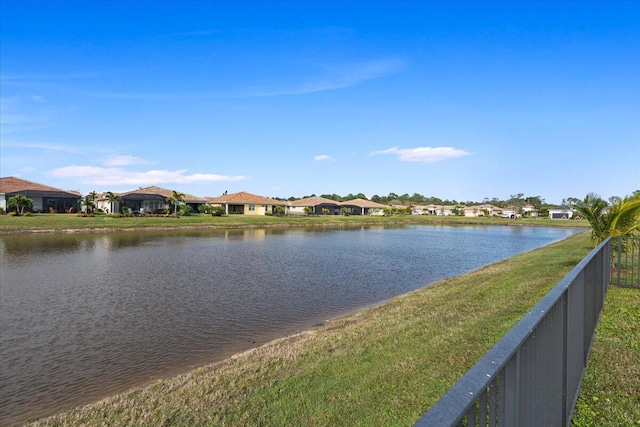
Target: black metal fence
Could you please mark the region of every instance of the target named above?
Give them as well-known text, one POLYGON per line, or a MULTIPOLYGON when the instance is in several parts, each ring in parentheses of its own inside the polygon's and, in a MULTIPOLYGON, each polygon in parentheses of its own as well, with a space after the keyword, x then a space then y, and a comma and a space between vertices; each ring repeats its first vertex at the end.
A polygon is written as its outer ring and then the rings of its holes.
POLYGON ((611 283, 617 286, 625 287, 640 288, 640 237, 635 237, 626 236, 622 237, 617 237, 612 240, 612 248, 611 283))
POLYGON ((607 239, 590 253, 564 278, 462 378, 417 422, 415 426, 565 426, 570 424, 597 324, 611 276, 612 264, 612 240, 607 239))

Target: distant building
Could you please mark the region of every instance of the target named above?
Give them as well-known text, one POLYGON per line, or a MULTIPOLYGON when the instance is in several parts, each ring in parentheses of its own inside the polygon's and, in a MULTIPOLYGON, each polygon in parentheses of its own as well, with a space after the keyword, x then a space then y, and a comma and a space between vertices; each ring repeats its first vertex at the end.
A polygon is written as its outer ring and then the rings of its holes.
POLYGON ((305 208, 310 208, 313 215, 322 215, 324 210, 330 215, 339 215, 340 213, 341 206, 340 202, 320 197, 315 196, 287 202, 286 207, 286 215, 306 215, 305 208))
POLYGON ((248 215, 262 215, 275 213, 275 206, 284 206, 288 203, 266 197, 244 192, 236 192, 238 193, 227 194, 217 197, 207 197, 206 199, 209 204, 213 206, 219 206, 223 207, 227 215, 237 214, 248 215))
POLYGON ((32 212, 53 212, 57 213, 74 212, 78 210, 81 197, 80 193, 76 191, 68 191, 29 181, 13 177, 2 177, 0 180, 0 208, 7 210, 8 200, 12 197, 19 194, 23 195, 33 200, 32 212))
POLYGON ((555 206, 549 209, 549 218, 554 219, 571 219, 573 215, 573 209, 567 206, 555 206))

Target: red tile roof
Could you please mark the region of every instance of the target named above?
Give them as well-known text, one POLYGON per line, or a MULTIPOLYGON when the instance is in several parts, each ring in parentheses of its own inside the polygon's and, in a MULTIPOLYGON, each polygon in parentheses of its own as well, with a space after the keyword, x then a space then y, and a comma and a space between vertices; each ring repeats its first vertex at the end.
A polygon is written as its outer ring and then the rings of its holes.
MULTIPOLYGON (((169 198, 173 196, 173 190, 168 189, 156 186, 148 186, 150 187, 141 188, 123 193, 119 193, 120 196, 133 195, 159 195, 165 198, 169 198)), ((184 193, 184 198, 186 203, 206 203, 207 199, 184 193)))
POLYGON ((0 177, 0 193, 14 193, 30 191, 35 192, 46 192, 67 193, 71 195, 80 197, 80 193, 76 191, 68 191, 38 183, 13 177, 0 177))
POLYGON ((351 200, 342 202, 341 205, 344 206, 355 206, 363 208, 379 208, 381 209, 390 207, 388 205, 384 205, 379 203, 367 200, 357 198, 351 200))
POLYGON ((313 196, 315 197, 310 197, 293 201, 286 202, 290 206, 315 206, 323 204, 329 204, 340 205, 340 202, 325 198, 321 197, 313 196))
POLYGON ((270 205, 286 205, 286 202, 284 202, 269 198, 245 192, 236 192, 238 193, 227 194, 217 197, 206 197, 206 199, 209 203, 216 204, 247 204, 270 205))

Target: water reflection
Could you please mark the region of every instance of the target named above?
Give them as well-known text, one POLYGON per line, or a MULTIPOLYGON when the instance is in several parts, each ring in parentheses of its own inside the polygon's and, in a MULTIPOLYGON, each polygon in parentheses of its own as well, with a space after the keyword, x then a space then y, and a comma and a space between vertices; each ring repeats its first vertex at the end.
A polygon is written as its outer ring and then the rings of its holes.
POLYGON ((40 417, 215 360, 331 318, 417 288, 447 276, 460 274, 573 234, 577 230, 516 227, 370 226, 341 229, 240 229, 203 231, 131 232, 100 234, 0 235, 1 260, 0 328, 0 418, 5 424, 20 423, 34 417, 40 417))

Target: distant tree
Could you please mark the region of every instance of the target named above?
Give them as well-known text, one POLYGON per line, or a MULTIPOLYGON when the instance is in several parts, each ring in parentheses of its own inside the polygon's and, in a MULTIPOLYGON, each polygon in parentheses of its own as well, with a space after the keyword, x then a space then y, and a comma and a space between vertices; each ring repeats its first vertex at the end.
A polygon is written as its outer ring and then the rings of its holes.
POLYGON ((313 208, 309 206, 305 206, 303 210, 306 216, 313 214, 313 208))
POLYGON ((330 209, 326 208, 322 208, 321 211, 322 215, 329 215, 330 213, 330 209))
POLYGON ((277 215, 284 215, 285 211, 285 210, 284 206, 280 205, 275 205, 273 209, 273 213, 277 215))
POLYGON ((357 194, 356 194, 354 198, 357 198, 367 200, 366 194, 365 196, 363 193, 359 193, 357 194))
POLYGON ((544 204, 544 199, 539 196, 530 196, 525 199, 525 200, 527 203, 539 208, 544 204))
POLYGON ((21 194, 17 194, 8 199, 8 209, 15 209, 16 215, 23 215, 26 208, 29 212, 33 206, 33 199, 21 194))

